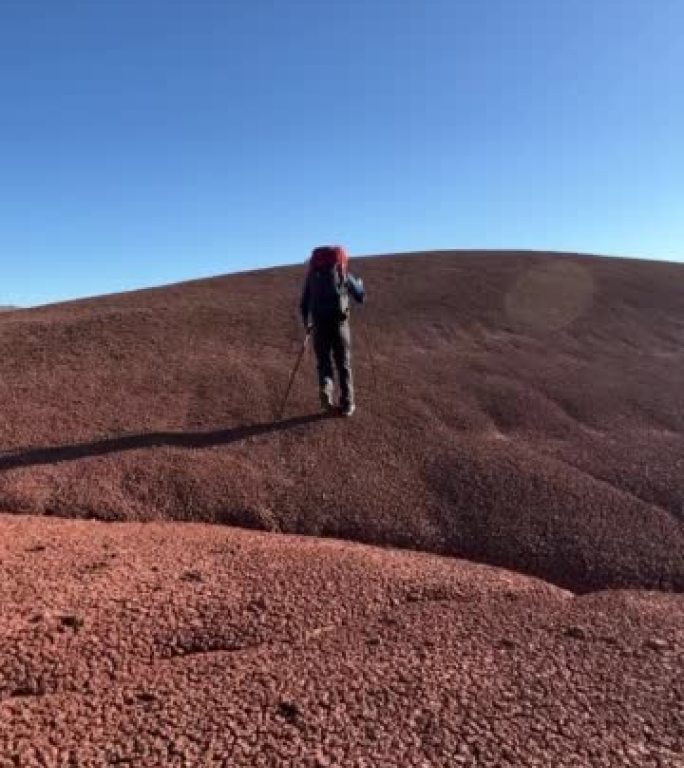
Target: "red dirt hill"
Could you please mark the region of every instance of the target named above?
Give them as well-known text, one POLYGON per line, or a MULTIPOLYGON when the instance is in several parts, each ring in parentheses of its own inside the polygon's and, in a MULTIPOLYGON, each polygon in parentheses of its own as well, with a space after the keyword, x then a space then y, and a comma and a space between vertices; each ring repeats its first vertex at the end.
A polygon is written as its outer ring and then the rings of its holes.
POLYGON ((369 548, 352 544, 182 524, 106 525, 90 522, 0 516, 0 768, 99 768, 122 765, 138 768, 363 768, 547 767, 679 768, 684 747, 680 705, 684 626, 681 595, 617 591, 578 596, 533 578, 459 560, 369 548))
POLYGON ((455 555, 505 566, 580 591, 612 586, 638 586, 680 590, 684 584, 684 266, 669 264, 537 253, 439 253, 352 260, 352 268, 366 280, 370 302, 353 317, 359 411, 351 421, 318 419, 312 360, 306 360, 282 423, 276 415, 301 338, 295 311, 303 268, 275 269, 4 314, 0 317, 1 395, 0 507, 7 511, 120 520, 167 519, 219 522, 269 530, 331 536, 455 555))

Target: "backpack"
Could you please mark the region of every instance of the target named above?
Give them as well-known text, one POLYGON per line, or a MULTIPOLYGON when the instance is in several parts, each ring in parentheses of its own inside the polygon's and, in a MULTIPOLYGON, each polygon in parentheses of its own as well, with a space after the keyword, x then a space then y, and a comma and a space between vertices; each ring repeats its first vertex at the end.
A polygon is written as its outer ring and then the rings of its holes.
POLYGON ((346 281, 347 255, 343 248, 336 246, 324 246, 314 249, 310 260, 308 282, 310 309, 314 323, 337 322, 344 322, 349 316, 349 298, 346 281))

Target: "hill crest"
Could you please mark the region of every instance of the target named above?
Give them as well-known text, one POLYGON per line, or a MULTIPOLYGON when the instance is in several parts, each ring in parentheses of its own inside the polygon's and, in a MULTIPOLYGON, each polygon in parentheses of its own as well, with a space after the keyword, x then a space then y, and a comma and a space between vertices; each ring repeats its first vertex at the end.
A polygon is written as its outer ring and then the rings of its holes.
POLYGON ((0 321, 0 348, 5 362, 0 391, 7 410, 0 428, 0 507, 9 511, 108 519, 188 519, 410 547, 503 565, 579 591, 619 585, 681 589, 683 582, 684 405, 681 382, 684 371, 684 266, 672 264, 530 253, 436 252, 352 260, 369 289, 369 303, 353 319, 355 370, 359 395, 359 414, 349 423, 318 419, 312 360, 306 360, 282 424, 275 419, 301 337, 296 310, 302 267, 276 268, 10 313, 0 321))

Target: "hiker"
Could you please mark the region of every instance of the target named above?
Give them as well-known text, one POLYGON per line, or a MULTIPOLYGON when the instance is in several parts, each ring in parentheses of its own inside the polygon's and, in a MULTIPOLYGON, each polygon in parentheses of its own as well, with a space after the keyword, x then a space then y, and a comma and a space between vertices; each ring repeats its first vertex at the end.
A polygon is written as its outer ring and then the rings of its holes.
POLYGON ((341 414, 348 417, 352 415, 355 409, 352 371, 351 366, 351 342, 349 318, 350 310, 350 294, 359 304, 365 301, 365 292, 362 280, 354 277, 348 271, 348 255, 341 246, 322 246, 314 249, 311 256, 301 298, 300 308, 303 321, 308 333, 313 331, 313 339, 317 362, 318 381, 322 406, 327 411, 333 411, 333 358, 336 367, 339 380, 341 414))

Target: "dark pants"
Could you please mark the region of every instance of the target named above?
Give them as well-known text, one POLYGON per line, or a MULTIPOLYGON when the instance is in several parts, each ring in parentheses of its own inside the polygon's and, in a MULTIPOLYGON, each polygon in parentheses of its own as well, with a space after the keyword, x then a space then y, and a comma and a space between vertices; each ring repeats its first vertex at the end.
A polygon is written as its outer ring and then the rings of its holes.
POLYGON ((316 355, 319 386, 322 394, 332 398, 334 385, 333 378, 333 359, 338 373, 340 392, 340 403, 342 407, 353 405, 354 399, 353 380, 351 366, 351 339, 349 322, 335 322, 315 325, 313 333, 314 347, 316 355))

